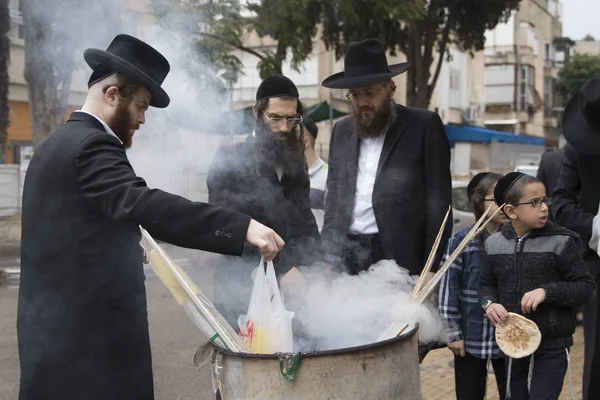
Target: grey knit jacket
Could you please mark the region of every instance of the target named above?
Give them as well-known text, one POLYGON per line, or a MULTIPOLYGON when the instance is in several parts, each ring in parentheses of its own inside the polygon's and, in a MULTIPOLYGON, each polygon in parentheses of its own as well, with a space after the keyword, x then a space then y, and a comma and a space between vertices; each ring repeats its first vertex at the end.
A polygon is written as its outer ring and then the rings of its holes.
POLYGON ((545 227, 533 231, 524 238, 519 240, 510 223, 504 225, 499 232, 489 237, 485 244, 484 264, 478 290, 480 304, 484 304, 489 300, 503 305, 507 311, 521 314, 521 300, 524 294, 538 288, 545 289, 546 297, 543 303, 534 312, 523 315, 536 323, 542 334, 540 349, 556 349, 570 347, 573 343, 572 335, 576 326, 575 306, 586 303, 592 298, 595 288, 595 282, 584 263, 579 252, 579 238, 576 233, 548 221, 545 227))

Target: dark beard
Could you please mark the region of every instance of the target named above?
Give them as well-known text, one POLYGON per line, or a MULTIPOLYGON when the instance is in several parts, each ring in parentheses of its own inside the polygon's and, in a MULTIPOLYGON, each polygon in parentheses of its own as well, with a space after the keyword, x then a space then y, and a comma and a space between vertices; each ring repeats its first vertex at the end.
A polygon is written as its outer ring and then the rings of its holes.
POLYGON ((272 167, 279 166, 284 167, 285 170, 294 171, 299 168, 303 170, 305 166, 304 155, 304 148, 298 134, 298 128, 290 132, 272 132, 270 128, 264 122, 259 120, 256 124, 255 135, 255 155, 258 166, 268 166, 272 167))
POLYGON ((132 135, 128 132, 132 129, 138 130, 139 125, 132 122, 131 116, 129 112, 129 103, 122 103, 117 106, 117 110, 114 119, 108 124, 118 138, 122 141, 125 148, 130 148, 132 144, 132 135))
POLYGON ((394 109, 394 104, 391 100, 386 100, 379 110, 376 110, 372 107, 362 107, 363 110, 367 109, 371 111, 375 111, 373 118, 370 122, 365 121, 361 116, 360 109, 353 108, 354 124, 359 138, 375 138, 380 136, 389 123, 394 109))

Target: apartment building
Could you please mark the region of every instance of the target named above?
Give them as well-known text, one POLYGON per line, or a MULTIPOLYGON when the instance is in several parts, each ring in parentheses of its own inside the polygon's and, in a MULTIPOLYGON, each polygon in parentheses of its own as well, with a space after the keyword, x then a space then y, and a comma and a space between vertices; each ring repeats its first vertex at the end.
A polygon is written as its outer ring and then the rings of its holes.
POLYGON ((573 50, 573 52, 577 53, 586 54, 596 55, 600 55, 600 40, 579 40, 581 41, 576 41, 573 50))
POLYGON ((485 94, 486 100, 484 126, 498 130, 547 138, 548 143, 556 142, 559 134, 559 121, 562 108, 561 101, 556 94, 556 85, 558 72, 568 53, 568 40, 562 39, 562 3, 558 0, 522 0, 519 10, 513 13, 508 21, 487 32, 484 54, 485 58, 485 94))

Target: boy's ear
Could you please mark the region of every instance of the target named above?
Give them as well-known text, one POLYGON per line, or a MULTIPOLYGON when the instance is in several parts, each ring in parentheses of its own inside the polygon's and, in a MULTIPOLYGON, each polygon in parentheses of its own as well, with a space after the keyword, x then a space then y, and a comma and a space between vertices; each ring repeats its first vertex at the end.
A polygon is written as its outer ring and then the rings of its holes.
POLYGON ((517 218, 516 209, 516 207, 510 204, 508 204, 504 206, 503 210, 505 214, 509 219, 513 220, 517 218))

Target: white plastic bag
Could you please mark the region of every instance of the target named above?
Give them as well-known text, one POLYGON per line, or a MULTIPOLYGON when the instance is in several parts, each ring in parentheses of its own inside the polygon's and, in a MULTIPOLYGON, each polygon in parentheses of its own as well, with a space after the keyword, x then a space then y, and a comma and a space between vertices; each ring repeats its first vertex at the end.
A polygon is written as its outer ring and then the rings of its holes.
POLYGON ((256 353, 271 354, 279 352, 286 353, 293 352, 292 320, 294 313, 286 310, 278 285, 272 261, 268 262, 266 272, 262 261, 254 272, 254 283, 247 314, 237 319, 240 330, 240 337, 246 341, 252 352, 256 353))

